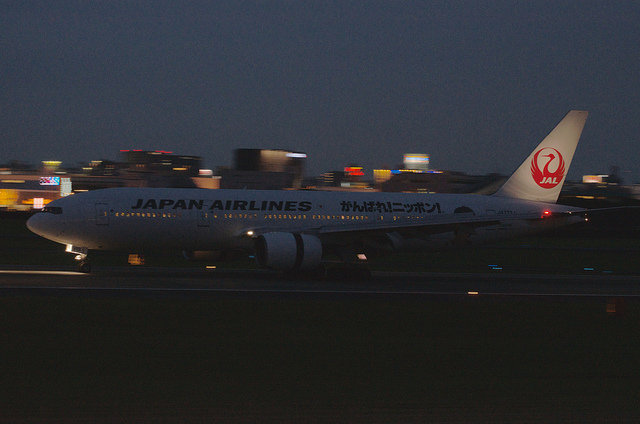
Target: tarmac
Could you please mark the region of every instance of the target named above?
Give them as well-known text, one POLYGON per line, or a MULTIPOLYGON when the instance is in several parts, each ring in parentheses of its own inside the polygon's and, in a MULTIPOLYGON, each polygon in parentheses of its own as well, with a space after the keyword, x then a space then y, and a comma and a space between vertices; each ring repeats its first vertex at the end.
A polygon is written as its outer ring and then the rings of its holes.
POLYGON ((65 267, 21 266, 0 266, 0 295, 17 294, 104 296, 142 296, 146 295, 181 296, 254 296, 261 295, 292 296, 329 295, 334 297, 349 296, 482 296, 486 297, 513 296, 557 297, 640 297, 640 276, 586 273, 575 275, 525 274, 503 273, 499 271, 483 273, 375 272, 371 281, 359 281, 351 279, 308 279, 301 275, 290 275, 262 270, 232 270, 192 268, 106 267, 97 267, 89 274, 75 272, 73 268, 65 267))

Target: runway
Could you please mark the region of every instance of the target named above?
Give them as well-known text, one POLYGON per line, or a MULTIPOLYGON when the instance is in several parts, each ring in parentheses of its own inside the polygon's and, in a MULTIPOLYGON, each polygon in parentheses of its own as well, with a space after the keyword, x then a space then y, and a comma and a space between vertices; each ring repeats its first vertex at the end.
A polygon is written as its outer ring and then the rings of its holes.
POLYGON ((587 273, 579 275, 538 275, 495 273, 436 273, 374 272, 372 281, 331 280, 311 281, 261 270, 125 267, 95 267, 91 274, 76 273, 72 268, 0 266, 0 298, 2 310, 4 381, 0 409, 11 422, 123 422, 122 416, 137 422, 337 422, 638 422, 638 349, 640 277, 587 273), (34 402, 40 415, 33 416, 34 402))
POLYGON ((261 270, 196 269, 129 267, 98 267, 90 274, 74 272, 71 268, 5 267, 0 269, 0 295, 19 294, 60 294, 90 296, 139 296, 143 295, 184 296, 215 296, 219 295, 236 296, 316 296, 320 295, 343 296, 549 296, 585 297, 606 296, 640 297, 640 277, 587 273, 576 275, 522 274, 511 274, 498 272, 484 273, 430 273, 374 272, 372 281, 357 281, 342 279, 309 280, 299 277, 261 270))

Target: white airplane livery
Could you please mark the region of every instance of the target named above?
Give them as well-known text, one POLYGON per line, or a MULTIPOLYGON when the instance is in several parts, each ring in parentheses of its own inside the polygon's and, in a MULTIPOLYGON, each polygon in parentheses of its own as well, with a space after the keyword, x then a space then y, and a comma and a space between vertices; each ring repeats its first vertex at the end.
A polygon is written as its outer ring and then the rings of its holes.
POLYGON ((27 221, 30 230, 48 239, 67 245, 67 251, 77 255, 80 271, 90 271, 87 256, 90 250, 109 250, 133 253, 157 250, 181 250, 188 259, 203 257, 225 261, 253 253, 259 265, 265 268, 288 271, 320 269, 323 257, 334 253, 347 264, 353 264, 361 254, 371 257, 397 252, 436 249, 452 246, 491 242, 518 235, 555 228, 584 220, 585 210, 556 204, 563 183, 588 114, 584 111, 571 111, 538 146, 495 194, 488 196, 469 194, 423 194, 368 192, 225 190, 151 188, 112 188, 77 194, 53 201, 27 221))

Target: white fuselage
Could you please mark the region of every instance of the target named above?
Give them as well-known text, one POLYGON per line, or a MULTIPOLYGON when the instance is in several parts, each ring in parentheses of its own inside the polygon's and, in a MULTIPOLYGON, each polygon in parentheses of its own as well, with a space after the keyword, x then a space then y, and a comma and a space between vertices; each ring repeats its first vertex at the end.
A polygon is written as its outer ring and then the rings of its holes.
POLYGON ((560 205, 491 196, 444 194, 426 194, 301 191, 281 191, 114 188, 83 193, 56 200, 47 207, 61 213, 38 213, 27 223, 32 231, 57 242, 91 249, 125 251, 172 249, 191 251, 217 251, 236 249, 249 251, 253 248, 252 235, 272 232, 313 233, 325 243, 347 243, 348 237, 355 237, 362 231, 401 232, 404 240, 414 238, 423 249, 455 241, 454 231, 422 232, 420 226, 453 225, 459 222, 464 227, 475 221, 485 223, 474 227, 466 236, 470 242, 487 242, 582 220, 578 215, 567 215, 544 220, 545 214, 567 213, 578 209, 560 205))

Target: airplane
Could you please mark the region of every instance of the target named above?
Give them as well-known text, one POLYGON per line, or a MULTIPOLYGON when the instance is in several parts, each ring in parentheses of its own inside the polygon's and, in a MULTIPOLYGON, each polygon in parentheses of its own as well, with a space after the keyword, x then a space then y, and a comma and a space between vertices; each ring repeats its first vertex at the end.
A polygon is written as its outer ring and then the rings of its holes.
POLYGON ((568 113, 497 191, 491 195, 465 194, 357 192, 177 189, 167 188, 109 188, 72 195, 53 201, 28 220, 27 225, 32 232, 66 246, 66 251, 77 255, 79 272, 90 272, 89 250, 140 252, 159 250, 183 251, 186 258, 226 261, 253 254, 260 267, 291 272, 324 273, 323 258, 333 253, 351 270, 361 257, 370 258, 403 251, 416 251, 486 243, 572 224, 585 220, 585 209, 556 204, 559 195, 588 115, 587 111, 572 110, 568 113))

